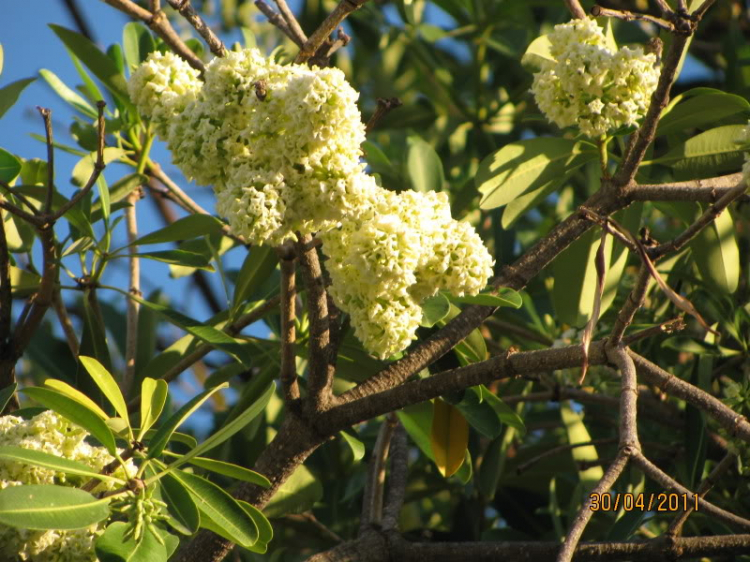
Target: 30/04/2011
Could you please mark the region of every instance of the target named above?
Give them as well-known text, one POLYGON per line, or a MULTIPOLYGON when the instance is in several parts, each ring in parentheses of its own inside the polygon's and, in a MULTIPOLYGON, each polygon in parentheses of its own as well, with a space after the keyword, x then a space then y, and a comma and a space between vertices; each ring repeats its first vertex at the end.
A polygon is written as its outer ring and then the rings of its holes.
POLYGON ((699 494, 662 493, 654 494, 634 494, 630 493, 618 494, 590 494, 591 505, 588 507, 593 511, 618 511, 622 509, 626 511, 641 510, 639 511, 673 512, 692 509, 699 510, 699 494))

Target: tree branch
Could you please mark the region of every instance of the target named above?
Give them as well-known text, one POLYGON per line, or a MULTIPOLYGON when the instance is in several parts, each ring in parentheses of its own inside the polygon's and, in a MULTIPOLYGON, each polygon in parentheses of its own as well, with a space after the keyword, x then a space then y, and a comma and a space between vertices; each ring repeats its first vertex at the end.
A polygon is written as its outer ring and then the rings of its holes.
POLYGON ((360 534, 364 534, 371 525, 381 525, 383 516, 383 503, 385 483, 386 466, 392 437, 398 424, 398 420, 395 414, 391 413, 385 419, 381 425, 371 457, 369 465, 363 493, 363 503, 360 524, 360 534))
POLYGON ((582 7, 579 0, 564 0, 566 5, 572 16, 576 19, 586 19, 586 12, 582 7))
POLYGON ((397 530, 399 516, 404 503, 408 469, 408 445, 406 432, 402 424, 398 423, 391 441, 391 468, 388 483, 387 493, 384 504, 383 510, 382 527, 386 530, 397 530))
POLYGON ((295 38, 295 42, 302 47, 306 43, 308 39, 296 18, 288 6, 285 0, 275 0, 280 12, 288 27, 288 28, 295 38))
POLYGON ((281 31, 300 48, 302 48, 304 44, 291 30, 282 16, 277 13, 272 7, 263 0, 255 0, 256 7, 265 15, 269 22, 281 31))
MULTIPOLYGON (((137 352, 139 304, 135 299, 127 299, 126 323, 125 372, 122 383, 122 393, 126 397, 136 390, 133 386, 135 379, 135 366, 137 352)), ((124 210, 127 232, 129 259, 129 293, 141 298, 140 283, 140 271, 138 254, 138 247, 132 244, 138 239, 138 233, 136 209, 136 205, 142 194, 139 187, 128 196, 129 207, 124 210)))
POLYGON ((227 52, 223 43, 214 33, 192 6, 189 0, 167 0, 168 4, 182 15, 199 34, 204 40, 214 55, 218 57, 224 57, 227 52))
POLYGON ((297 380, 295 344, 296 339, 295 320, 296 316, 295 307, 296 292, 295 281, 295 256, 290 247, 287 251, 279 250, 281 273, 280 303, 281 309, 281 359, 280 378, 283 390, 285 401, 289 404, 300 398, 300 392, 297 380))
POLYGON ((610 342, 617 344, 621 341, 625 331, 631 324, 636 313, 643 305, 651 279, 651 275, 646 266, 642 264, 639 271, 635 287, 631 290, 625 303, 619 313, 609 337, 610 342))
POLYGON ((368 1, 366 0, 341 0, 337 6, 321 24, 303 45, 294 62, 300 65, 315 55, 318 49, 331 34, 343 21, 349 14, 358 9, 368 1))
POLYGON ((737 187, 745 182, 743 174, 739 172, 737 173, 713 178, 678 182, 672 182, 661 184, 636 184, 627 189, 626 195, 634 201, 697 201, 714 203, 727 192, 737 187))
POLYGON ((618 10, 606 8, 598 5, 594 5, 591 10, 591 14, 595 17, 609 17, 619 19, 626 21, 632 21, 637 20, 649 22, 669 31, 674 31, 675 29, 674 25, 667 20, 646 14, 636 13, 625 10, 618 10))
POLYGON ((304 278, 307 291, 307 307, 310 320, 309 361, 307 392, 307 407, 313 412, 323 411, 328 405, 332 396, 332 387, 334 371, 330 355, 330 321, 327 304, 327 296, 322 272, 316 248, 310 235, 298 235, 297 254, 304 278))

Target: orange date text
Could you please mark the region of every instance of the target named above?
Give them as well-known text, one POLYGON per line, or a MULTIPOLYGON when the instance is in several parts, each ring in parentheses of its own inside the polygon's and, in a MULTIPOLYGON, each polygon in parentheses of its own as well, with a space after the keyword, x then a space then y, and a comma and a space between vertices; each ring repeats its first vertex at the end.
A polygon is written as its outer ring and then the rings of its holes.
POLYGON ((666 512, 686 511, 690 509, 699 510, 699 494, 660 493, 656 494, 609 493, 601 494, 594 493, 589 495, 590 503, 589 510, 594 511, 643 511, 666 512))

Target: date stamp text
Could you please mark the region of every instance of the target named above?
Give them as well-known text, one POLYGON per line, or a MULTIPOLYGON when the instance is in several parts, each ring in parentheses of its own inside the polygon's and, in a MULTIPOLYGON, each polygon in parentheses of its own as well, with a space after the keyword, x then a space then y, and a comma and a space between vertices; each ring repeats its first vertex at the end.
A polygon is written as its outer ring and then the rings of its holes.
POLYGON ((692 509, 697 511, 699 507, 699 494, 662 493, 654 494, 635 494, 629 493, 597 494, 590 494, 591 503, 590 507, 591 511, 637 511, 674 512, 692 509))

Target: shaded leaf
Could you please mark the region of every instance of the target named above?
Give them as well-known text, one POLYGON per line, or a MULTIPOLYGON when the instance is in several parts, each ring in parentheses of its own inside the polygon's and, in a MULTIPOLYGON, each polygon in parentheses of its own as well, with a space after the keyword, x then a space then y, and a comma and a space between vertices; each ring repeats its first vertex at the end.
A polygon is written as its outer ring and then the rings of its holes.
POLYGON ((161 229, 157 230, 139 238, 131 244, 139 246, 151 244, 180 241, 192 239, 201 236, 213 234, 220 234, 223 224, 216 218, 210 215, 198 214, 184 217, 161 229))
POLYGON ((427 299, 421 304, 422 312, 422 317, 420 325, 428 328, 432 327, 446 317, 450 311, 450 303, 444 294, 439 293, 434 296, 427 299))
POLYGON ((0 149, 0 180, 10 184, 21 172, 22 166, 20 160, 9 152, 1 148, 0 149))
POLYGON ((432 147, 426 142, 419 137, 412 136, 407 139, 408 146, 407 157, 407 168, 412 185, 415 190, 421 192, 440 191, 445 181, 443 167, 440 158, 432 147))
POLYGON ((308 510, 323 497, 323 487, 305 465, 300 465, 294 472, 291 477, 282 484, 263 510, 264 515, 269 518, 280 517, 288 513, 300 513, 308 510))
POLYGON ((0 118, 15 104, 23 90, 36 79, 34 78, 23 79, 18 80, 0 89, 0 118))
MULTIPOLYGON (((206 256, 196 253, 176 249, 163 251, 135 253, 135 255, 142 258, 153 260, 165 263, 195 268, 210 271, 214 271, 213 267, 206 256)), ((129 257, 129 255, 120 257, 129 257)))
POLYGON ((160 543, 154 536, 150 527, 145 527, 142 537, 137 542, 132 536, 124 537, 129 529, 129 524, 118 521, 109 525, 105 531, 95 542, 95 552, 100 562, 166 562, 178 539, 169 533, 157 527, 164 544, 160 543))
POLYGON ((468 423, 459 410, 439 398, 433 401, 433 417, 431 431, 431 446, 436 465, 441 474, 446 478, 456 473, 463 463, 468 445, 468 423))
POLYGON ((251 299, 254 293, 259 290, 262 285, 269 277, 275 269, 278 262, 278 257, 274 249, 269 246, 257 246, 250 249, 244 260, 235 284, 234 296, 232 305, 234 310, 238 309, 242 304, 251 299))

